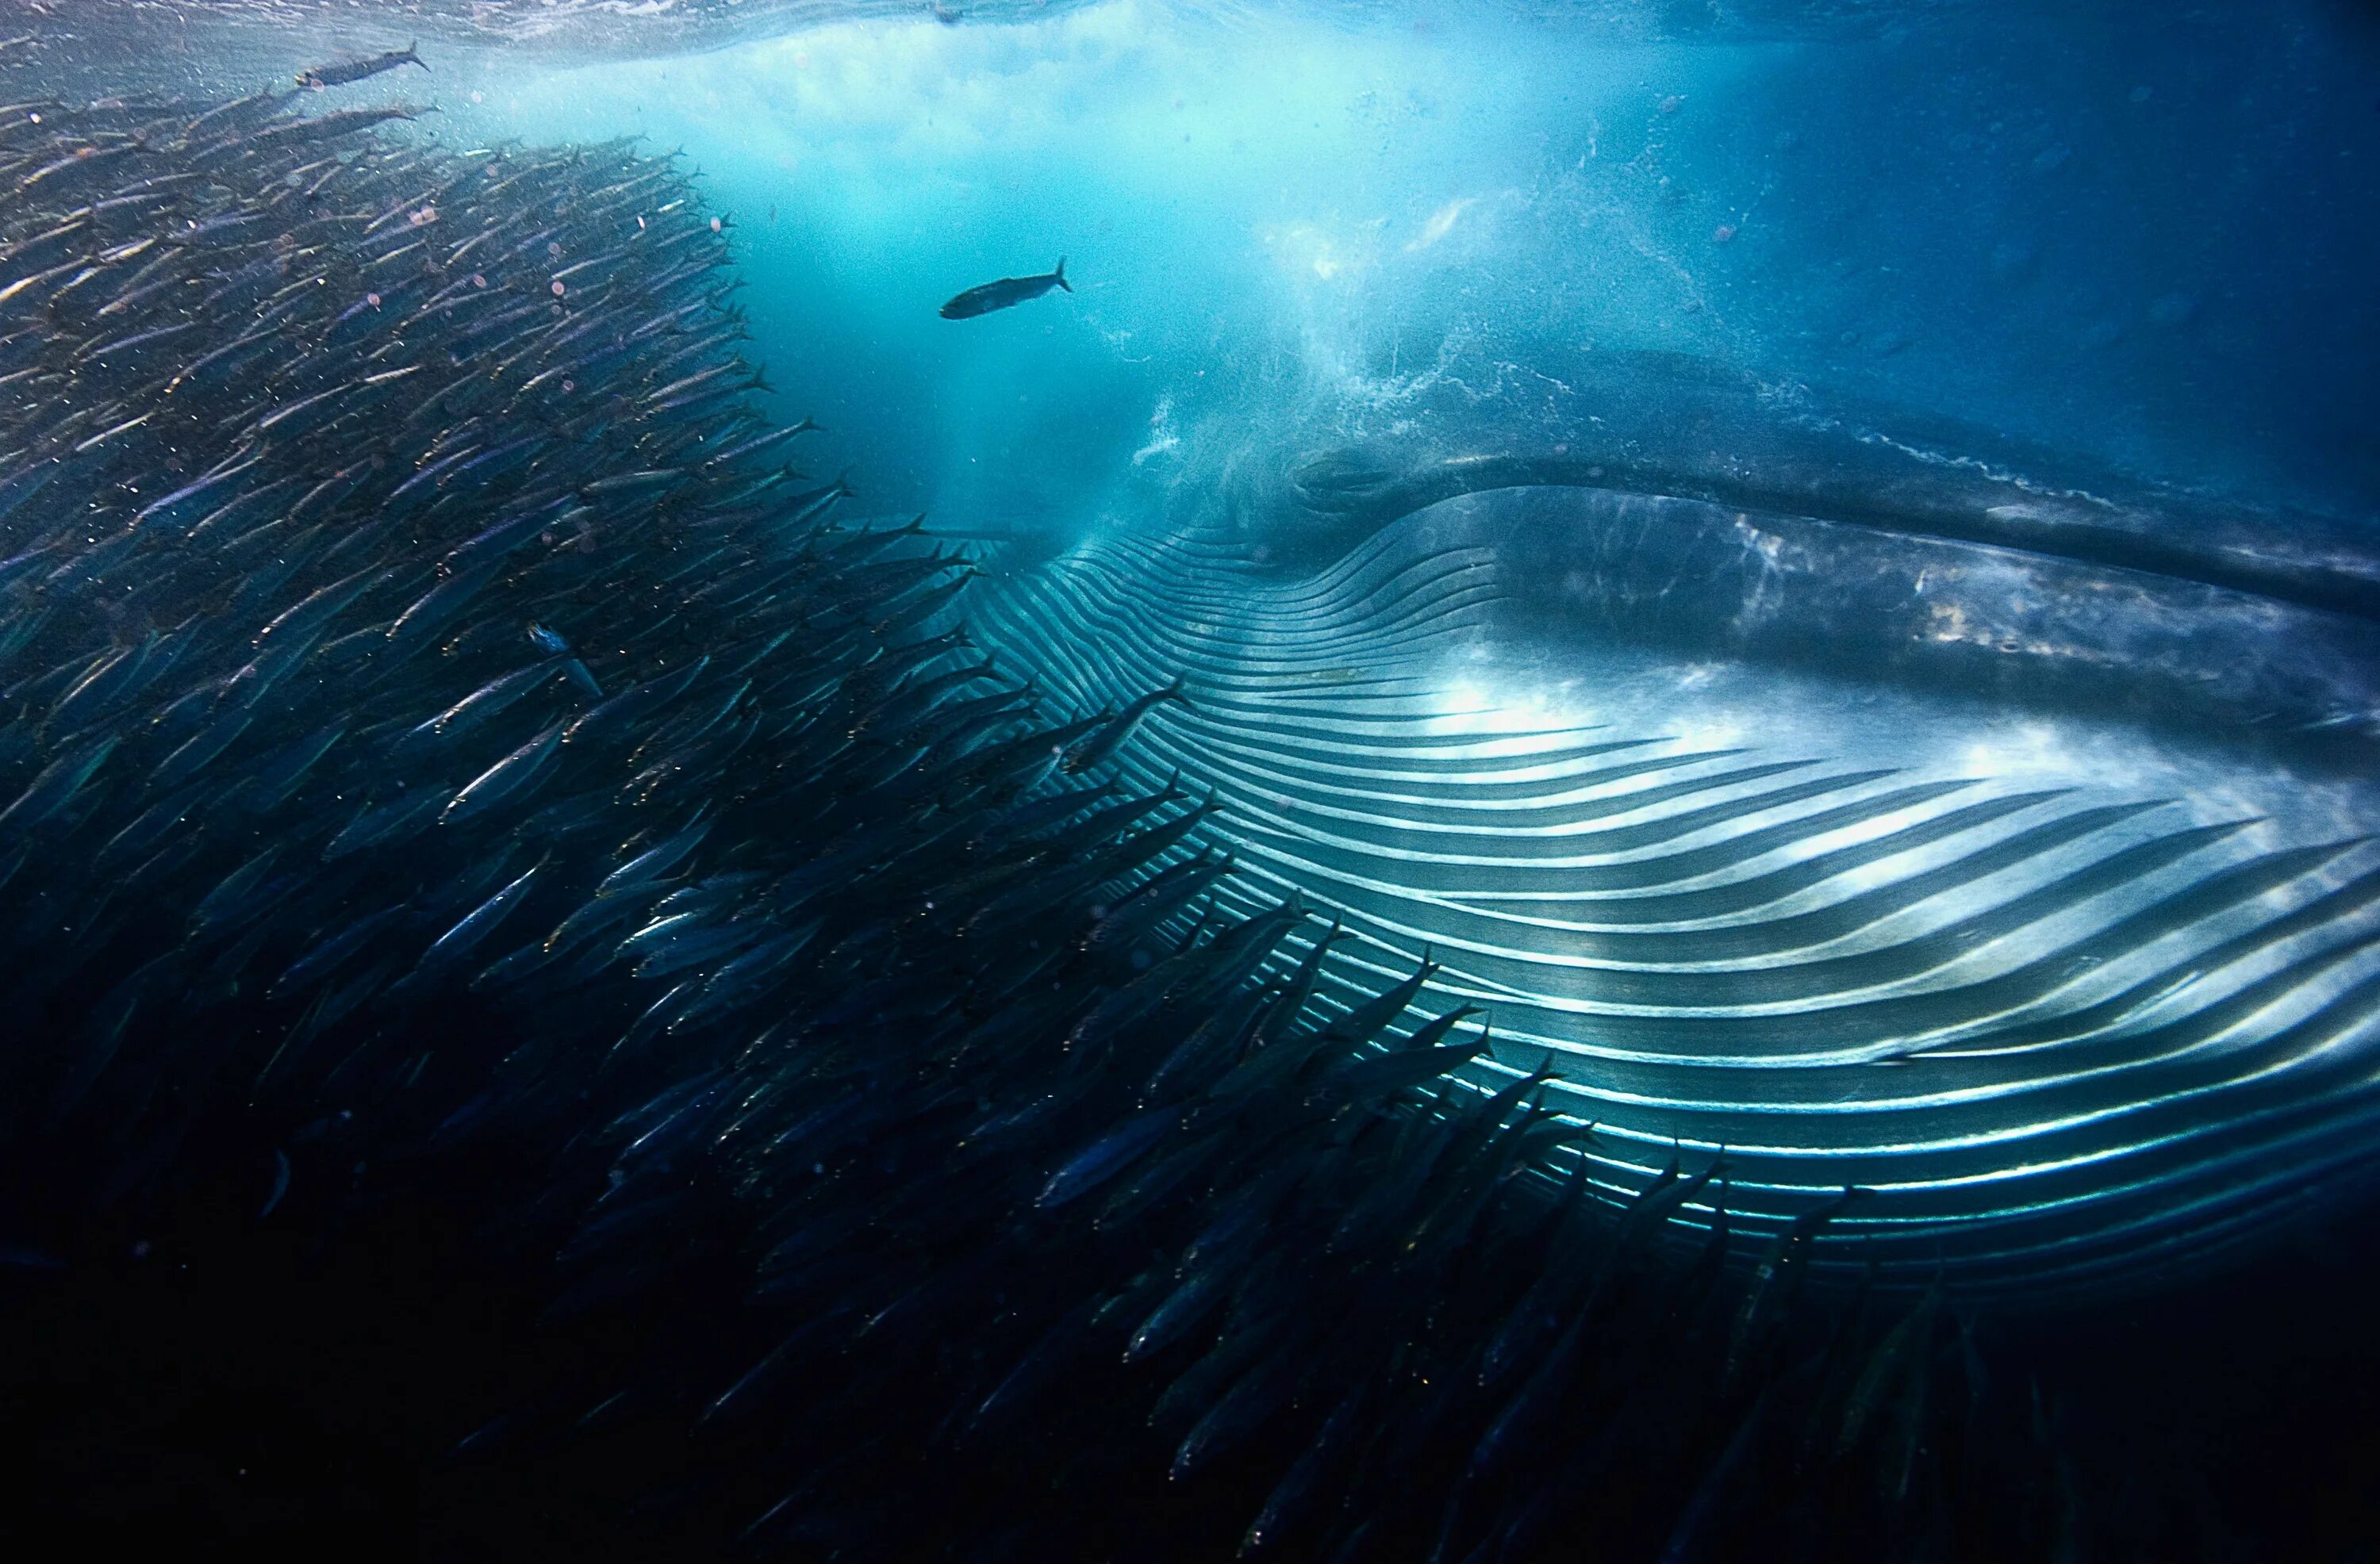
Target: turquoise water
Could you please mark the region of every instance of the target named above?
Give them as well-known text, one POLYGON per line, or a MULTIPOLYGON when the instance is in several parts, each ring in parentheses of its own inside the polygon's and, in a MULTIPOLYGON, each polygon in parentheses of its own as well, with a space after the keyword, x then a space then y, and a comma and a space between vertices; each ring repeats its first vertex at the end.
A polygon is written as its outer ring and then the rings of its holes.
POLYGON ((556 69, 516 63, 441 78, 442 139, 640 136, 654 149, 682 148, 735 228, 755 333, 789 406, 817 413, 886 509, 929 508, 953 526, 1093 517, 1210 418, 1236 418, 1235 439, 1261 446, 1291 427, 1390 430, 1441 392, 1506 394, 1538 374, 1550 402, 1602 353, 1658 350, 1894 402, 2157 476, 2352 504, 2373 489, 2366 366, 2380 345, 2355 261, 2376 244, 2370 29, 2335 6, 2218 8, 2174 19, 2146 10, 1987 7, 1875 15, 1847 32, 1633 42, 1628 29, 1468 7, 1196 6, 1132 2, 991 25, 851 21, 684 57, 556 69), (1045 270, 1062 253, 1078 291, 1014 316, 952 326, 932 307, 974 280, 1045 270))

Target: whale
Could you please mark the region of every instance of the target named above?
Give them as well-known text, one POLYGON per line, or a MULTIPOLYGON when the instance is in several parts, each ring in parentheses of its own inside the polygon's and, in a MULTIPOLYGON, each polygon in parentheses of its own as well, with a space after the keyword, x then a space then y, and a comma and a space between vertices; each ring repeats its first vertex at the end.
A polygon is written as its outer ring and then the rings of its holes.
POLYGON ((1078 540, 1014 544, 978 620, 999 654, 1074 699, 1097 703, 1183 669, 1190 700, 1151 716, 1125 746, 1126 774, 1211 786, 1251 889, 1301 892, 1349 911, 1348 971, 1378 976, 1427 952, 1443 996, 1489 1012, 1497 1040, 1476 1085, 1549 1069, 1567 1110, 1593 1126, 1615 1198, 1683 1146, 1730 1158, 1744 1228, 1778 1231, 1835 1188, 1875 1192, 1837 1223, 1846 1265, 2046 1295, 2148 1284, 2263 1231, 2276 1208, 2319 1201, 2368 1173, 2380 1015, 2380 794, 2372 785, 2380 552, 2356 520, 2120 477, 1972 431, 1666 357, 1563 368, 1591 414, 1564 420, 1486 404, 1333 443, 1305 431, 1253 453, 1225 428, 1204 438, 1218 458, 1078 540))

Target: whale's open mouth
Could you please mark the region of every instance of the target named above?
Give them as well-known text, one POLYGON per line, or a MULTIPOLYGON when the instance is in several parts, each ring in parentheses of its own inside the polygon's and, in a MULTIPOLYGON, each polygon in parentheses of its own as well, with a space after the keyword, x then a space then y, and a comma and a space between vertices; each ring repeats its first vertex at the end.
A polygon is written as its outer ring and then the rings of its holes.
POLYGON ((2372 563, 2349 535, 2143 490, 2118 501, 1850 426, 1789 418, 1703 381, 1640 376, 1576 448, 1475 457, 1370 448, 1295 458, 1270 499, 1212 522, 1131 527, 1008 574, 976 616, 992 646, 1088 708, 1187 673, 1193 704, 1152 715, 1128 758, 1135 780, 1212 786, 1250 886, 1343 907, 1373 976, 1433 953, 1446 991, 1490 1010, 1505 1074, 1549 1063, 1623 1190, 1684 1146, 1728 1151, 1739 1206, 1776 1224, 1847 1184, 1877 1192, 1841 1220, 1860 1260, 2009 1279, 2144 1274, 2171 1252, 2219 1243, 2366 1153, 2380 1029, 2380 802, 2367 778, 2375 672, 2372 563))

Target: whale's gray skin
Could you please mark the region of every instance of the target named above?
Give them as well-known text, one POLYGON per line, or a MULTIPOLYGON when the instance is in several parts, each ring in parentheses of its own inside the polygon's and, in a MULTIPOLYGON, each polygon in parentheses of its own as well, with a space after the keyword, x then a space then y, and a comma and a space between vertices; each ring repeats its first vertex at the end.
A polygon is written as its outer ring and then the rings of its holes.
POLYGON ((1536 486, 1463 496, 1419 513, 1415 526, 1450 539, 1492 530, 1514 588, 1541 613, 1573 626, 1595 625, 1621 640, 1814 669, 1839 676, 1992 699, 2000 705, 2168 729, 2195 742, 2286 752, 2291 762, 2330 772, 2374 765, 2380 710, 2380 627, 2359 618, 2154 574, 2108 568, 2048 555, 1916 537, 1889 536, 1816 518, 1749 511, 1672 496, 1571 487, 1536 486))
POLYGON ((1518 486, 1572 487, 1670 495, 1779 515, 1810 516, 1905 537, 1971 542, 2155 575, 2380 621, 2380 558, 2367 527, 2301 514, 2246 511, 2167 491, 2107 492, 2106 478, 2089 489, 2051 485, 1838 420, 1779 417, 1761 404, 1757 383, 1719 381, 1602 427, 1582 430, 1555 452, 1477 452, 1416 464, 1348 450, 1323 454, 1299 466, 1291 478, 1309 510, 1377 525, 1459 494, 1518 486))
POLYGON ((2258 515, 2143 485, 2046 483, 1927 441, 1888 439, 1697 372, 1645 394, 1664 367, 1632 366, 1597 422, 1509 458, 1450 418, 1364 447, 1364 457, 1315 460, 1316 440, 1172 485, 1173 514, 1122 524, 1051 556, 1020 546, 969 619, 997 653, 1078 701, 1119 700, 1187 672, 1189 705, 1152 713, 1124 751, 1127 773, 1214 786, 1251 890, 1293 889, 1347 911, 1371 976, 1433 951, 1446 991, 1491 1009, 1503 1076, 1548 1061, 1623 1191, 1684 1146, 1727 1152, 1749 1226, 1781 1222, 1848 1183, 1876 1192, 1840 1219, 1859 1264, 1917 1285, 1937 1270, 2032 1294, 2139 1282, 2262 1231, 2277 1208, 2367 1176, 2380 1136, 2380 774, 2366 765, 2374 661, 2369 562, 2347 526, 2258 515), (1466 433, 1494 460, 1450 456, 1466 433))

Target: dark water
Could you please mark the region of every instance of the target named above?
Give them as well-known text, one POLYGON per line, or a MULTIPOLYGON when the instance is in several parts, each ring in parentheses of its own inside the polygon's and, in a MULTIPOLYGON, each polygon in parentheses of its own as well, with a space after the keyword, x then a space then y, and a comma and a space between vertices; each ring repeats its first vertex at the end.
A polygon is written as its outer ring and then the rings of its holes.
MULTIPOLYGON (((27 1028, 6 1163, 28 1192, 7 1240, 8 1423, 38 1446, 13 1508, 91 1531, 444 1558, 573 1548, 802 1557, 1223 1557, 1303 1456, 1347 1491, 1282 1557, 2364 1558, 2375 1555, 2372 1177, 2380 1123, 2380 470, 2369 258, 2380 245, 2380 23, 2362 6, 482 5, 92 4, 10 9, 0 84, 19 158, 7 200, 5 507, 6 869, 27 1028), (1418 1132, 1317 1161, 1248 1254, 1198 1397, 1075 1364, 989 1456, 943 1419, 1052 1341, 1088 1340, 1197 1272, 1204 1223, 1272 1165, 1184 1108, 1179 1191, 1129 1153, 1172 1229, 1050 1216, 1048 1182, 1157 1111, 1071 1052, 1109 995, 1285 899, 1335 920, 1312 1036, 1431 961, 1419 1013, 1473 1005, 1489 1028, 1432 1092, 1460 1118, 1508 1087, 1579 1132, 1501 1191, 1461 1261, 1289 1286, 1266 1267, 1334 1277, 1364 1204, 1467 1187, 1418 1132), (1094 927, 1165 863, 1198 898, 1050 973, 1046 1014, 970 970, 1011 952, 926 915, 979 895, 1004 782, 917 794, 954 722, 852 670, 958 625, 1064 734, 1055 774, 1220 811, 1036 915, 1094 927), (1545 1248, 1529 1203, 1572 1174, 1610 1213, 1658 1197, 1670 1167, 1705 1179, 1658 1221, 1555 1235, 1708 1282, 1572 1295, 1536 1350, 1578 1382, 1441 1413, 1421 1361, 1489 1385, 1478 1353, 1545 1248), (400 674, 372 640, 181 743, 172 659, 230 658, 205 709, 233 711, 277 621, 371 566, 356 623, 408 648, 403 615, 534 506, 550 506, 400 674), (615 953, 522 986, 423 949, 445 931, 607 906, 601 876, 717 814, 615 953), (288 125, 203 157, 164 118, 412 42, 421 60, 248 114, 407 113, 301 152, 288 125), (819 525, 893 527, 918 513, 978 579, 929 602, 837 558, 819 525), (558 659, 459 773, 421 785, 415 727, 532 654, 558 659), (573 795, 572 713, 693 668, 632 730, 632 791, 573 795), (200 388, 284 426, 200 417, 174 368, 251 328, 263 347, 200 388), (1077 1118, 978 1166, 1023 1079, 1077 1118), (944 299, 1061 261, 1068 286, 953 321, 944 299), (154 497, 254 455, 233 523, 154 497), (855 1170, 790 1193, 759 1124, 855 1170), (1239 1416, 1220 1469, 1175 1451, 1209 1400, 1239 1416), (1430 1324, 1343 1332, 1328 1323, 1385 1289, 1430 1324), (183 182, 67 194, 100 153, 183 182), (308 189, 338 159, 377 204, 344 214, 308 189), (833 1257, 771 1292, 769 1250, 812 1241, 833 1257), (758 1361, 771 1412, 700 1418, 758 1361), (917 1103, 844 1135, 821 1102, 917 1103), (178 253, 198 297, 128 292, 178 253), (1044 1077, 965 1073, 1047 1042, 1044 1077)), ((1319 921, 1260 966, 1107 1026, 1142 1049, 1293 980, 1319 921)))

